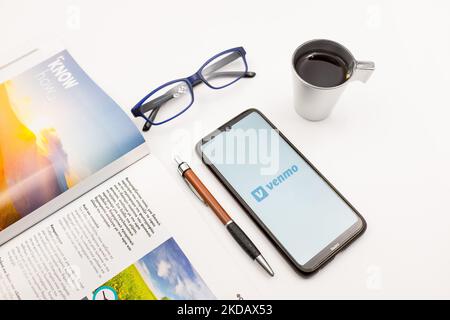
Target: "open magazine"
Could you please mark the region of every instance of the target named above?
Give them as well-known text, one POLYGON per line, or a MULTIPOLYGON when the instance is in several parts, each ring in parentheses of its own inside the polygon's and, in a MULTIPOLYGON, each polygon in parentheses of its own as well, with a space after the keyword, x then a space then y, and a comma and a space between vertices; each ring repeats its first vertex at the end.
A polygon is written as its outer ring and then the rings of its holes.
POLYGON ((52 51, 32 50, 0 68, 0 299, 174 299, 255 298, 245 276, 231 264, 219 244, 209 240, 214 238, 202 220, 156 158, 149 153, 143 137, 130 119, 115 102, 92 81, 66 50, 52 51), (227 278, 235 281, 224 281, 220 265, 226 265, 227 278), (233 283, 241 284, 238 289, 233 283))

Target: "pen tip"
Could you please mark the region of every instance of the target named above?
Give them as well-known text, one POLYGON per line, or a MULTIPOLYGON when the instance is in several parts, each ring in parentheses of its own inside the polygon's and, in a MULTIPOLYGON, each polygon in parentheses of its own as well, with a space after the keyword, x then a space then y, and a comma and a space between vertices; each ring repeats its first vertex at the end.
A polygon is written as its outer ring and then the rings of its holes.
POLYGON ((259 255, 256 259, 256 260, 267 272, 270 276, 274 277, 274 275, 275 275, 273 270, 262 255, 259 255))

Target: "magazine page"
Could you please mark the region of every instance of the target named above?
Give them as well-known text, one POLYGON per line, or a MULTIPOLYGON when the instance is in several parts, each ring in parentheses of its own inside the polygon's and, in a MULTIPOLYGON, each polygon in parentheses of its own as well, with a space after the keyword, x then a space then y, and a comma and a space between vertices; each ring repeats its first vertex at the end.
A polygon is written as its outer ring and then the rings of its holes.
POLYGON ((66 50, 55 52, 43 59, 41 54, 39 64, 33 58, 39 51, 33 50, 10 63, 4 64, 0 70, 0 111, 0 232, 0 244, 33 225, 148 153, 142 136, 129 118, 117 104, 91 80, 66 50))
POLYGON ((30 229, 0 247, 0 299, 93 299, 97 300, 128 299, 247 299, 254 298, 254 288, 245 275, 233 263, 231 258, 214 238, 186 196, 171 179, 163 166, 152 155, 148 155, 30 229))

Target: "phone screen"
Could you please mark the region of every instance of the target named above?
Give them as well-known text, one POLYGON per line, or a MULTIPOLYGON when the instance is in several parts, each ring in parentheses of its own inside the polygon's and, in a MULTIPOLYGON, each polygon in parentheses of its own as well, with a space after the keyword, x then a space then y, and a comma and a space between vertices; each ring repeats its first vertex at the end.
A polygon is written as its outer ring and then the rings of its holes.
POLYGON ((278 133, 258 112, 252 112, 200 146, 204 159, 214 166, 253 211, 259 219, 298 264, 305 265, 340 236, 359 222, 359 217, 353 210, 333 189, 278 133))

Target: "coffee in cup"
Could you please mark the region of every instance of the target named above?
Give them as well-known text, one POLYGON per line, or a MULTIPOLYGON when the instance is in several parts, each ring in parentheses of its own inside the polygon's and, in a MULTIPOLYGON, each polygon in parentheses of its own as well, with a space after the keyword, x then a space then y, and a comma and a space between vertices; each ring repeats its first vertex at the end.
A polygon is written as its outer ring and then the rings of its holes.
POLYGON ((374 62, 367 62, 357 61, 350 52, 343 46, 336 42, 329 40, 320 39, 310 41, 303 44, 296 49, 293 55, 292 62, 292 66, 294 78, 294 102, 296 112, 305 119, 313 121, 319 121, 328 117, 346 86, 350 81, 357 80, 365 82, 369 79, 375 68, 374 62))

